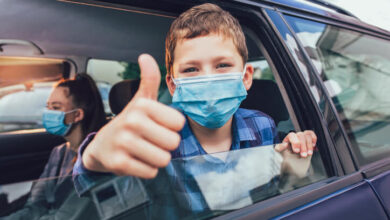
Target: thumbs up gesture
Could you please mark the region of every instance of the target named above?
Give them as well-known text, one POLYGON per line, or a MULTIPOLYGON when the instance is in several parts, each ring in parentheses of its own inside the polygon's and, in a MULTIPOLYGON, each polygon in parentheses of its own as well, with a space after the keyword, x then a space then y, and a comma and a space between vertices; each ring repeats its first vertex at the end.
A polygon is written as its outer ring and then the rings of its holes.
POLYGON ((141 71, 141 79, 139 88, 135 96, 127 105, 122 112, 99 131, 83 152, 82 159, 84 166, 89 170, 114 173, 118 175, 130 175, 145 178, 152 178, 156 176, 159 167, 165 167, 170 162, 171 156, 170 152, 179 146, 181 136, 177 133, 184 127, 185 119, 183 115, 176 110, 157 101, 158 91, 161 78, 160 72, 156 62, 150 55, 142 54, 138 60, 141 71))

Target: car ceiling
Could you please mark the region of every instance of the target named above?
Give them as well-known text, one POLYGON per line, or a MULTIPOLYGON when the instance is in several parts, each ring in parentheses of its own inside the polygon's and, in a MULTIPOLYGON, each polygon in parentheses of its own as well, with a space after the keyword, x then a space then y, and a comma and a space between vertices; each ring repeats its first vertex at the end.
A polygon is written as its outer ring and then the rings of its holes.
POLYGON ((52 54, 65 56, 92 57, 102 59, 108 59, 134 62, 140 53, 149 53, 153 55, 159 63, 163 63, 164 59, 164 42, 166 33, 173 18, 164 16, 151 15, 139 13, 72 3, 50 0, 2 0, 0 3, 0 39, 14 39, 31 41, 40 47, 45 54, 52 54), (144 28, 149 26, 154 28, 144 28))

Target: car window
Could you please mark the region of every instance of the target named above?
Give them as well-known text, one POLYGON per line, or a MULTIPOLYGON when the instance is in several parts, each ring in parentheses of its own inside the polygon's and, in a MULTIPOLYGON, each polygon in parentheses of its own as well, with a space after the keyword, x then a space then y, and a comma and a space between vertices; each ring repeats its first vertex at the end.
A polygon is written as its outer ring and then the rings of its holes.
MULTIPOLYGON (((165 169, 160 169, 159 174, 154 180, 144 180, 132 177, 91 176, 87 178, 96 180, 96 185, 88 190, 87 195, 79 199, 73 188, 61 197, 55 198, 62 201, 64 205, 55 208, 49 213, 60 213, 55 209, 73 209, 78 206, 79 216, 98 215, 101 219, 122 218, 146 218, 159 219, 160 215, 169 215, 173 218, 203 219, 208 218, 245 207, 327 178, 327 174, 318 151, 307 158, 302 158, 288 151, 281 153, 275 151, 276 144, 281 142, 290 131, 300 130, 291 123, 291 112, 287 111, 286 104, 283 98, 286 94, 281 93, 269 60, 264 55, 265 51, 260 47, 261 41, 252 34, 247 34, 249 57, 248 63, 254 66, 253 83, 246 99, 241 105, 243 114, 257 114, 272 118, 277 134, 274 140, 270 140, 269 133, 263 133, 264 144, 225 152, 184 157, 176 157, 165 169), (82 199, 86 199, 84 204, 82 199)), ((114 84, 127 79, 139 79, 139 68, 137 62, 125 62, 112 60, 90 59, 88 63, 87 72, 99 83, 106 85, 105 89, 106 94, 114 84)), ((168 105, 171 101, 171 97, 165 84, 165 79, 161 82, 159 100, 168 105), (164 93, 168 94, 167 98, 163 99, 164 93)), ((34 185, 40 185, 70 177, 58 176, 52 179, 37 180, 34 185)), ((164 65, 160 63, 160 70, 163 78, 166 73, 164 65)), ((24 205, 12 213, 23 212, 24 205)), ((243 136, 260 135, 253 131, 243 136)), ((3 207, 12 207, 12 201, 3 207)), ((74 179, 85 177, 80 175, 74 179)), ((261 131, 261 128, 252 127, 261 131)), ((265 120, 264 117, 258 120, 265 120)))
POLYGON ((10 131, 20 130, 42 128, 42 123, 41 121, 43 109, 45 108, 47 99, 55 82, 59 80, 63 77, 68 77, 73 66, 65 60, 59 59, 36 57, 2 56, 0 60, 0 133, 10 131))
POLYGON ((0 88, 0 132, 5 132, 10 131, 30 129, 42 128, 42 114, 46 104, 48 98, 52 89, 54 82, 48 82, 44 83, 35 83, 33 89, 25 85, 16 85, 0 88))
MULTIPOLYGON (((159 174, 155 179, 145 180, 132 177, 114 177, 110 175, 98 175, 92 174, 86 178, 93 181, 81 198, 76 194, 71 176, 67 175, 61 176, 57 173, 47 178, 39 179, 31 183, 24 184, 23 191, 17 194, 13 193, 12 185, 0 186, 1 216, 12 214, 17 216, 29 211, 30 207, 37 208, 36 214, 53 218, 57 215, 61 215, 60 219, 77 219, 146 218, 159 219, 168 216, 172 219, 203 219, 216 216, 260 202, 328 178, 319 150, 315 151, 313 156, 302 158, 288 150, 281 153, 274 150, 289 132, 300 131, 299 125, 290 119, 295 117, 293 107, 287 102, 289 94, 280 90, 282 83, 276 80, 277 73, 256 31, 249 28, 244 28, 249 52, 248 63, 254 66, 253 82, 246 98, 241 104, 240 119, 235 122, 232 132, 241 138, 235 137, 235 145, 244 147, 230 151, 210 154, 191 152, 199 143, 193 139, 184 137, 189 144, 188 156, 176 156, 166 168, 160 169, 159 174), (30 193, 24 190, 31 187, 30 193), (38 205, 44 204, 43 208, 38 205)), ((164 79, 167 70, 164 65, 162 51, 165 34, 169 27, 169 22, 154 22, 161 17, 154 14, 123 10, 119 12, 126 20, 120 18, 123 23, 116 23, 113 29, 126 31, 134 39, 114 42, 114 44, 127 44, 126 50, 120 51, 120 46, 109 49, 116 52, 100 55, 104 58, 92 58, 88 60, 86 70, 97 83, 103 99, 106 113, 112 112, 107 106, 111 90, 116 84, 125 80, 134 80, 139 78, 139 68, 136 60, 140 52, 148 52, 156 58, 159 65, 162 78, 158 100, 163 103, 171 104, 171 97, 164 79), (147 25, 139 24, 139 21, 148 21, 147 25), (131 50, 132 46, 136 46, 137 50, 131 50), (121 55, 127 58, 119 59, 121 55), (158 48, 156 41, 161 44, 158 48), (125 17, 126 13, 132 16, 125 17)), ((77 47, 78 49, 99 47, 107 49, 110 45, 109 41, 91 46, 77 47)), ((86 176, 82 174, 73 176, 73 181, 86 176)), ((88 49, 81 54, 86 57, 96 57, 88 54, 88 49)), ((109 10, 107 9, 90 7, 97 10, 109 10)), ((220 94, 229 91, 215 91, 220 94)), ((99 25, 90 29, 100 29, 99 25)), ((89 26, 97 22, 88 23, 89 26)))
POLYGON ((390 100, 388 83, 390 82, 390 42, 364 34, 329 25, 290 16, 286 16, 287 20, 304 46, 334 103, 345 128, 348 133, 352 146, 361 164, 363 164, 386 157, 390 155, 390 148, 388 134, 390 130, 390 125, 389 121, 390 113, 390 100))

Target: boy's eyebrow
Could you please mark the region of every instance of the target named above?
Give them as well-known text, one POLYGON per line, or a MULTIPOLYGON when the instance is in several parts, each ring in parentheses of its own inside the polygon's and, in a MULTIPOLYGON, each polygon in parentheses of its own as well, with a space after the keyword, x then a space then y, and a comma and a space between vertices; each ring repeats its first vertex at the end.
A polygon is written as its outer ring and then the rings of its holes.
MULTIPOLYGON (((215 57, 211 60, 214 62, 216 62, 222 60, 229 59, 234 60, 234 57, 232 56, 217 56, 219 57, 215 57)), ((189 60, 184 62, 180 65, 195 65, 201 63, 199 60, 189 60)))
POLYGON ((186 61, 182 63, 179 64, 179 68, 182 68, 186 66, 193 65, 198 65, 202 62, 195 60, 189 60, 187 61, 186 61))
POLYGON ((232 56, 219 56, 214 58, 213 57, 213 61, 218 61, 226 59, 230 59, 234 60, 234 57, 232 56))

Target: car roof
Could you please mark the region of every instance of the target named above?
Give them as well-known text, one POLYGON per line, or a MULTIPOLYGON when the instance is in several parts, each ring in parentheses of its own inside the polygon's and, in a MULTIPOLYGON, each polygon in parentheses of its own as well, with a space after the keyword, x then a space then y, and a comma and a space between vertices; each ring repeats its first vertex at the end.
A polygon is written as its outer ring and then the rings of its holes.
POLYGON ((125 61, 135 61, 139 54, 146 52, 153 54, 158 61, 163 61, 164 57, 164 43, 165 35, 173 18, 168 16, 148 15, 126 11, 114 10, 108 8, 94 7, 78 4, 72 4, 65 2, 49 0, 30 0, 24 1, 4 0, 0 2, 0 39, 14 39, 30 41, 34 42, 46 54, 56 54, 74 56, 92 56, 96 58, 105 59, 110 58, 125 61), (139 28, 139 27, 153 26, 153 28, 139 28))
POLYGON ((385 35, 390 38, 390 31, 385 30, 376 26, 366 23, 362 21, 356 17, 351 13, 344 9, 322 0, 256 0, 256 2, 265 4, 277 8, 316 15, 318 16, 337 21, 341 21, 348 24, 370 30, 379 34, 385 35))
MULTIPOLYGON (((171 10, 173 14, 162 14, 144 11, 137 11, 129 9, 119 10, 107 7, 107 0, 93 0, 94 4, 105 4, 104 7, 91 7, 90 1, 64 0, 55 1, 51 0, 27 0, 23 1, 4 0, 0 2, 0 39, 14 39, 31 41, 40 47, 45 54, 59 54, 66 58, 66 56, 92 57, 100 59, 110 59, 134 62, 140 53, 151 53, 160 64, 164 63, 165 36, 168 29, 179 9, 166 6, 166 10, 171 10), (154 28, 144 28, 152 25, 154 28)), ((348 23, 356 26, 365 28, 390 38, 390 33, 379 28, 362 22, 354 17, 343 14, 332 8, 306 0, 258 0, 256 1, 244 1, 249 4, 259 3, 269 7, 277 7, 278 9, 312 14, 348 23)), ((115 1, 120 2, 119 7, 126 6, 126 1, 115 1)), ((130 1, 134 3, 143 1, 130 1)), ((240 2, 244 0, 231 1, 240 2)), ((175 2, 177 4, 188 4, 175 2)))

